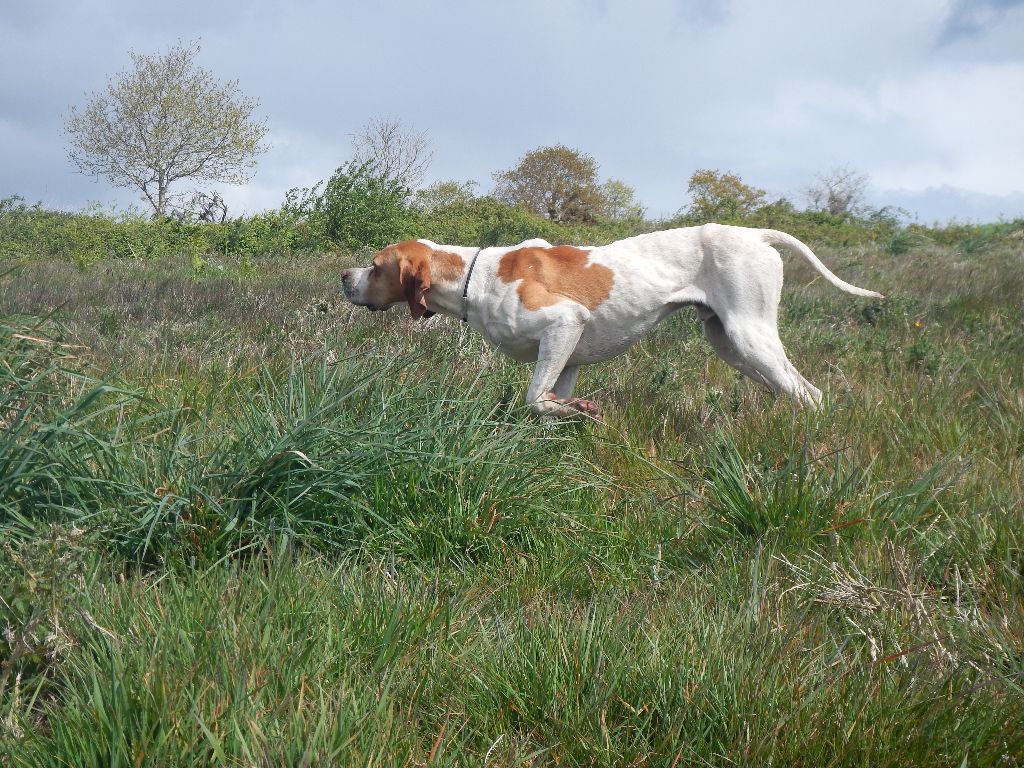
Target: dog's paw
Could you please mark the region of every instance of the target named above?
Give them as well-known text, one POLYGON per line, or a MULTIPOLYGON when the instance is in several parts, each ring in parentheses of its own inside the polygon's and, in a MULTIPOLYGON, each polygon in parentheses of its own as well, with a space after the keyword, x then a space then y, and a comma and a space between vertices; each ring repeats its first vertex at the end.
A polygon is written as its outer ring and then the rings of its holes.
POLYGON ((602 414, 601 408, 593 401, 577 398, 572 398, 564 402, 565 405, 579 412, 595 418, 601 418, 602 414))
POLYGON ((595 418, 600 418, 602 414, 600 407, 593 401, 577 398, 559 398, 552 392, 545 398, 533 404, 535 411, 541 415, 555 418, 583 414, 595 418))

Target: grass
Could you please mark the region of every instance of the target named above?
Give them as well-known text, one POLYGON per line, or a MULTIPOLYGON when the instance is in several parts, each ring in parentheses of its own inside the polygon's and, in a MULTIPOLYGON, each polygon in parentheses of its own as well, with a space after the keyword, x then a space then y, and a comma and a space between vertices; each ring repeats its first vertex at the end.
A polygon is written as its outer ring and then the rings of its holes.
POLYGON ((868 305, 823 287, 800 264, 788 262, 781 331, 793 361, 826 395, 822 411, 803 413, 739 377, 711 354, 692 315, 673 316, 625 357, 584 372, 579 388, 605 405, 605 421, 539 422, 521 404, 529 369, 498 356, 458 322, 361 313, 339 301, 335 277, 346 257, 193 262, 102 261, 85 270, 57 262, 21 261, 0 280, 0 629, 0 765, 893 765, 1021 765, 1024 761, 1024 471, 1024 338, 1019 321, 1024 284, 1019 239, 993 232, 982 248, 932 239, 822 250, 822 258, 846 278, 890 296, 868 305))

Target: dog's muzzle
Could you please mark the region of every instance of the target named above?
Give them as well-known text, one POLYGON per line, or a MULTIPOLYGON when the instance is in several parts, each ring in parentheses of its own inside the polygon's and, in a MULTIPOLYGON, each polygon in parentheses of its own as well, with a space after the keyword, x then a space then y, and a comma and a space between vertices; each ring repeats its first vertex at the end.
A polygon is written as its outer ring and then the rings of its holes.
POLYGON ((341 279, 342 292, 349 301, 353 303, 357 303, 353 294, 354 288, 352 282, 353 277, 351 272, 349 270, 345 270, 342 274, 341 279))
POLYGON ((342 273, 341 280, 342 291, 348 301, 354 305, 364 307, 373 312, 382 311, 387 308, 375 304, 365 303, 357 299, 354 295, 353 276, 351 271, 347 270, 342 273))

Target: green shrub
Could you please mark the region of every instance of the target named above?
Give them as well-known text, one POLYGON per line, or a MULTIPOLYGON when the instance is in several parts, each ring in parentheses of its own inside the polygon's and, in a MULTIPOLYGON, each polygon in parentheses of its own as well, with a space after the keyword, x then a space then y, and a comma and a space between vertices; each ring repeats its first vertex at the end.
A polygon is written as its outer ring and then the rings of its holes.
POLYGON ((513 245, 527 239, 541 237, 555 244, 586 244, 599 245, 639 233, 646 226, 644 222, 604 220, 588 224, 561 224, 521 208, 510 206, 492 197, 485 196, 435 207, 421 214, 419 222, 421 236, 441 243, 486 246, 513 245))
POLYGON ((919 231, 908 228, 897 230, 888 240, 885 245, 885 248, 888 253, 895 256, 900 256, 905 254, 914 249, 927 245, 931 241, 928 237, 919 231))
POLYGON ((291 191, 285 207, 295 221, 307 223, 312 234, 337 247, 353 250, 364 247, 380 248, 390 243, 415 236, 415 216, 408 203, 409 191, 399 183, 382 177, 376 173, 373 163, 357 163, 353 161, 340 166, 319 192, 319 184, 307 190, 291 191))

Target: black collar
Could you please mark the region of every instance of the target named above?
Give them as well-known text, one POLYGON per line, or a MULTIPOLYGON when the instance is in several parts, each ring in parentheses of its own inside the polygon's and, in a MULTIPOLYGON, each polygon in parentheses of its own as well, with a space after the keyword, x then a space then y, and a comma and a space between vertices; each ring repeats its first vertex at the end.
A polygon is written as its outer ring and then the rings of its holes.
POLYGON ((463 299, 463 305, 462 322, 468 322, 468 293, 470 281, 472 276, 476 261, 483 248, 481 245, 474 255, 470 265, 464 285, 462 297, 463 299))

